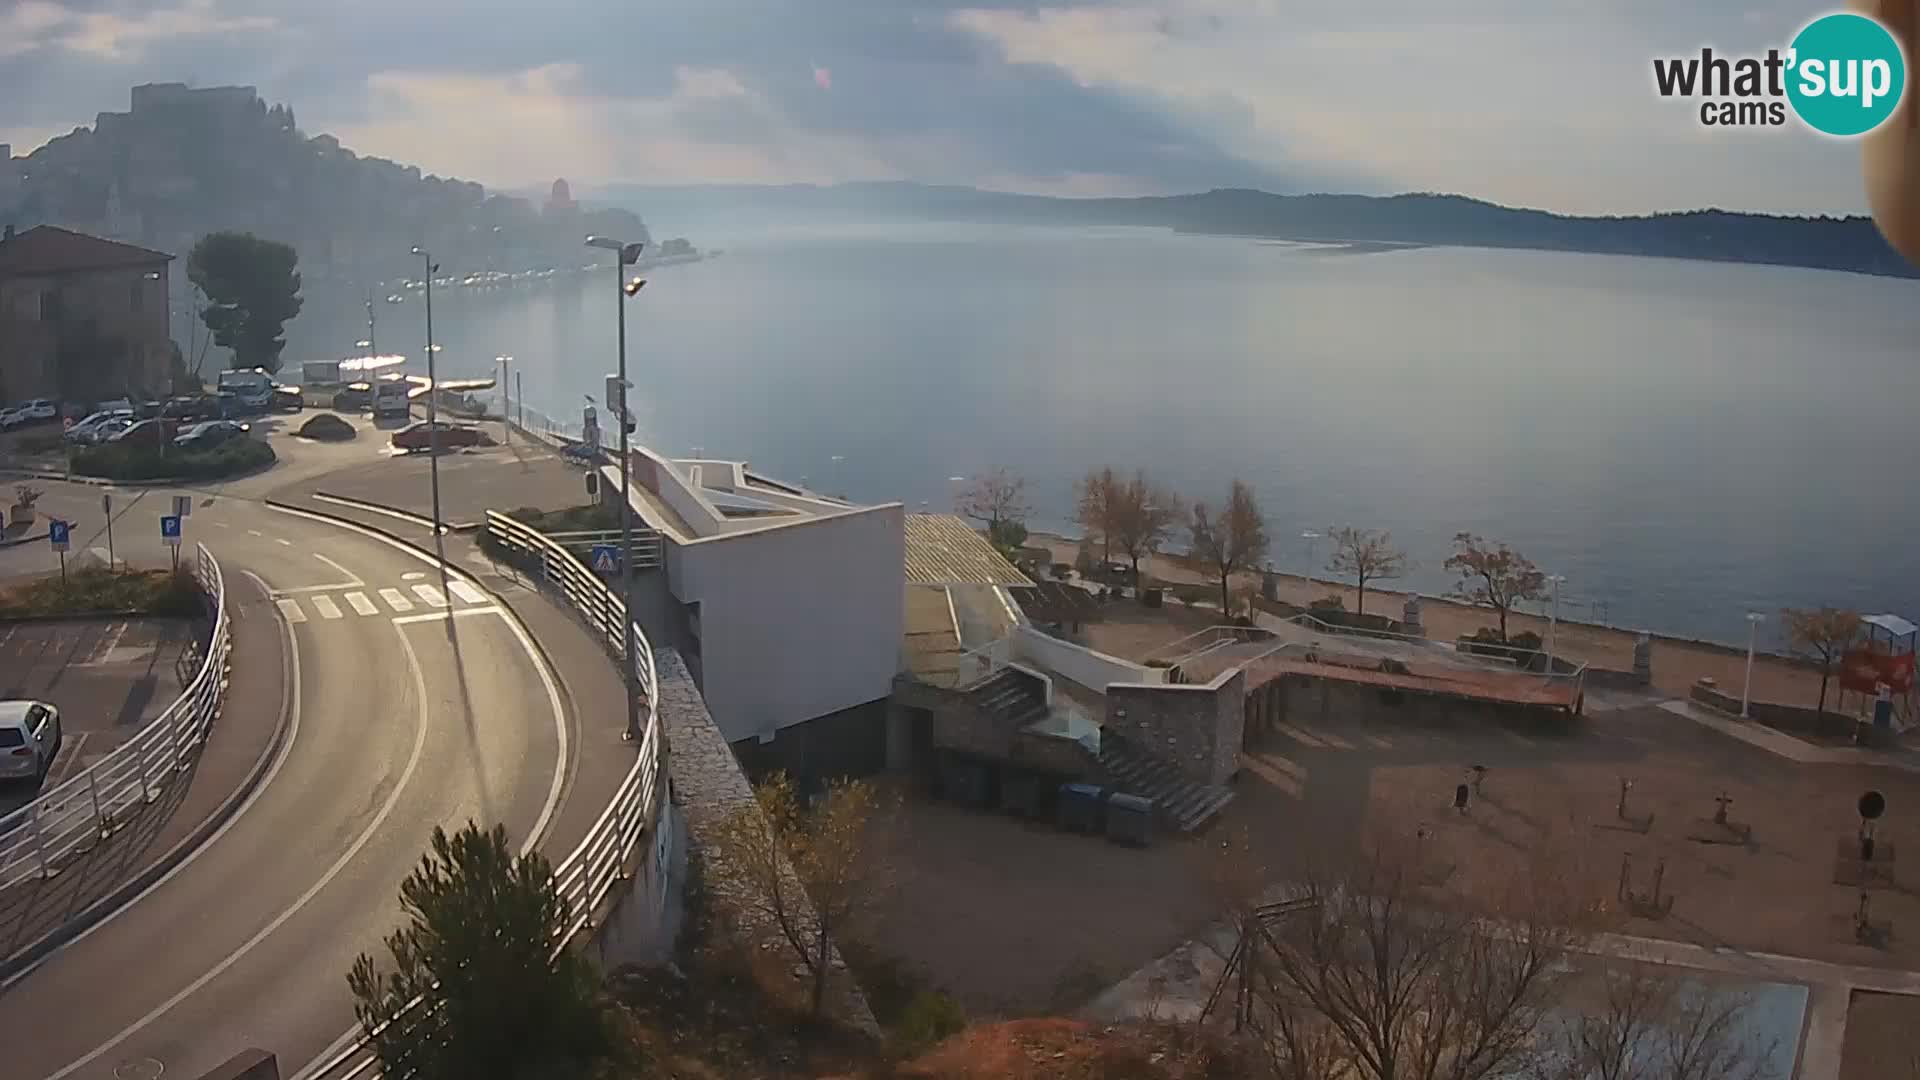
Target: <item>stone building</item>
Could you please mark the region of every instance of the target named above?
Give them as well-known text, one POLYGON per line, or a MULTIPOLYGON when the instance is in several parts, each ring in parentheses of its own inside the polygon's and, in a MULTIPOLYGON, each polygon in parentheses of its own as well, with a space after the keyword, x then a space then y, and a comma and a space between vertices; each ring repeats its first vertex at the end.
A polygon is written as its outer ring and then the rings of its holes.
POLYGON ((172 255, 50 226, 41 226, 16 234, 9 225, 0 239, 0 401, 11 402, 40 396, 88 402, 121 395, 152 396, 167 391, 173 345, 170 337, 168 275, 172 255))

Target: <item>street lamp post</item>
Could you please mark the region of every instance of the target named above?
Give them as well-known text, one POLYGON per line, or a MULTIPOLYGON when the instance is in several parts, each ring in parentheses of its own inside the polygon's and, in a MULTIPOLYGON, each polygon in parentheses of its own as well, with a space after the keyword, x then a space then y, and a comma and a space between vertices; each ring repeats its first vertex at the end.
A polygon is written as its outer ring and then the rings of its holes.
POLYGON ((1547 579, 1550 585, 1550 593, 1549 632, 1547 644, 1548 664, 1548 674, 1552 675, 1557 637, 1558 590, 1560 585, 1568 579, 1562 575, 1550 575, 1547 579))
POLYGON ((1757 612, 1748 612, 1745 617, 1749 623, 1749 640, 1747 651, 1743 684, 1740 715, 1743 720, 1749 718, 1750 689, 1757 639, 1757 627, 1765 618, 1764 614, 1757 612))
POLYGON ((1321 534, 1316 531, 1308 530, 1300 534, 1307 546, 1307 568, 1306 575, 1309 582, 1313 580, 1312 575, 1315 569, 1313 560, 1316 541, 1321 538, 1321 534))
POLYGON ((441 506, 438 473, 437 379, 436 356, 437 351, 433 338, 432 307, 432 292, 433 276, 439 270, 428 251, 416 245, 411 249, 413 254, 422 257, 426 267, 425 310, 426 343, 429 389, 428 412, 431 491, 432 495, 432 516, 436 550, 441 542, 441 506))
POLYGON ((629 741, 640 738, 637 676, 633 622, 632 513, 628 424, 625 301, 638 293, 645 283, 643 278, 625 279, 625 268, 636 263, 645 245, 638 243, 626 243, 609 237, 590 236, 585 240, 588 246, 613 251, 616 255, 616 290, 619 403, 609 400, 606 404, 619 426, 621 514, 621 563, 623 622, 623 672, 627 695, 627 724, 625 736, 629 741))
POLYGON ((512 413, 512 397, 508 390, 512 356, 496 356, 496 360, 502 367, 501 386, 503 397, 502 413, 504 444, 510 447, 513 420, 512 413))

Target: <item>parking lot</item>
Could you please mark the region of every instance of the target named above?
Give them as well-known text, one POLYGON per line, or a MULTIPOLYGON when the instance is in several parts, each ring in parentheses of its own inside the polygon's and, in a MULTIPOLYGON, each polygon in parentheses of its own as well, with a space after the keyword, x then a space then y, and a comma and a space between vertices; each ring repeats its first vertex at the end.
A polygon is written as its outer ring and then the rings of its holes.
MULTIPOLYGON (((139 619, 103 619, 0 623, 0 700, 25 698, 49 701, 60 710, 65 742, 44 785, 51 786, 75 774, 124 741, 167 707, 180 692, 184 665, 197 652, 204 627, 191 620, 139 619)), ((0 788, 0 813, 10 811, 32 798, 36 790, 29 783, 0 788)))

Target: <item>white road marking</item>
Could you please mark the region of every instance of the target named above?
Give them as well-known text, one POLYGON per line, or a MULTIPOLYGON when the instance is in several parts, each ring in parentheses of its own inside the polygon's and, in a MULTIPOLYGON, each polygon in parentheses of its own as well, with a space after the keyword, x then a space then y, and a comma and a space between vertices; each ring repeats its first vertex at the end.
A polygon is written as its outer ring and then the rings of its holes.
POLYGON ((358 592, 349 592, 343 597, 359 616, 370 616, 378 613, 378 609, 364 593, 358 592))
POLYGON ((404 612, 411 611, 414 605, 396 588, 380 588, 379 593, 382 600, 396 612, 404 612))
POLYGON ((275 590, 273 595, 277 597, 304 594, 338 592, 359 587, 364 584, 356 580, 321 585, 297 587, 275 590))
MULTIPOLYGON (((424 674, 410 641, 399 635, 412 672, 419 712, 413 748, 399 779, 378 812, 352 844, 289 908, 189 985, 83 1057, 50 1076, 46 1080, 60 1080, 88 1066, 136 1034, 228 970, 293 917, 349 865, 391 815, 423 757, 428 721, 424 674)), ((246 810, 245 806, 212 838, 216 839, 246 810)), ((171 872, 148 890, 166 881, 171 872)), ((211 839, 199 851, 212 847, 211 839)))
POLYGON ((353 586, 359 586, 365 583, 358 576, 337 562, 318 552, 314 552, 314 557, 343 574, 353 586))
POLYGON ((402 581, 412 581, 419 580, 427 576, 424 572, 415 571, 402 574, 402 581))
POLYGON ((331 598, 326 595, 314 595, 309 601, 323 619, 334 620, 342 618, 343 614, 331 598))
POLYGON ((284 546, 293 546, 293 541, 283 538, 276 538, 276 542, 284 546))
POLYGON ((289 623, 303 623, 307 621, 307 617, 296 601, 290 598, 276 599, 276 605, 289 623))
POLYGON ((465 581, 455 579, 449 581, 449 591, 461 600, 470 604, 483 604, 488 602, 489 598, 480 590, 465 581))
POLYGON ((248 529, 247 532, 250 536, 264 538, 264 535, 260 530, 248 529))
POLYGON ((55 762, 43 782, 43 790, 50 790, 81 770, 81 752, 91 733, 87 732, 67 733, 55 762))
POLYGON ((222 521, 215 521, 211 523, 216 527, 223 528, 229 528, 231 527, 229 523, 222 521))
POLYGON ((445 596, 434 586, 425 583, 412 586, 412 592, 431 607, 440 608, 447 608, 449 604, 445 596))
POLYGON ((398 625, 403 625, 433 621, 442 621, 457 618, 493 614, 502 614, 501 608, 496 605, 491 606, 442 611, 406 616, 396 616, 391 621, 398 625))

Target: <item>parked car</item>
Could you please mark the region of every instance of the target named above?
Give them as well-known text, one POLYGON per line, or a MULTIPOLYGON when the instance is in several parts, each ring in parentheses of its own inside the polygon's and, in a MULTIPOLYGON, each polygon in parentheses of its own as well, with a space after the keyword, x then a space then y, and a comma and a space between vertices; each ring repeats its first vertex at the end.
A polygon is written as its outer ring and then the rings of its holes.
POLYGON ((362 411, 370 408, 372 400, 372 385, 364 382, 356 382, 340 389, 333 394, 332 407, 340 411, 362 411))
POLYGON ((151 417, 133 423, 110 437, 107 442, 134 444, 158 447, 178 434, 179 426, 172 418, 151 417))
POLYGON ((131 412, 134 406, 130 398, 123 397, 115 399, 98 402, 95 407, 97 411, 108 412, 131 412))
POLYGON ((32 700, 0 700, 0 777, 41 781, 51 768, 63 741, 59 712, 52 704, 32 700))
POLYGON ((134 415, 137 420, 142 420, 161 416, 164 411, 166 403, 162 401, 150 400, 134 405, 134 415))
POLYGON ((233 439, 246 437, 250 431, 250 424, 229 420, 211 420, 194 424, 173 438, 173 444, 180 449, 209 449, 223 444, 233 439))
POLYGON ((273 389, 269 407, 273 411, 286 411, 299 412, 305 407, 304 392, 300 386, 276 385, 273 389))
POLYGON ((97 442, 103 437, 117 432, 133 422, 133 416, 130 410, 106 410, 95 412, 76 422, 65 434, 67 441, 85 446, 97 442))
POLYGON ((414 450, 426 450, 432 447, 436 427, 439 447, 444 449, 478 446, 481 440, 479 428, 440 421, 418 421, 396 430, 390 439, 395 449, 414 450))
POLYGON ((58 404, 51 399, 42 398, 26 401, 0 414, 0 429, 9 430, 37 423, 55 420, 59 414, 58 404))

